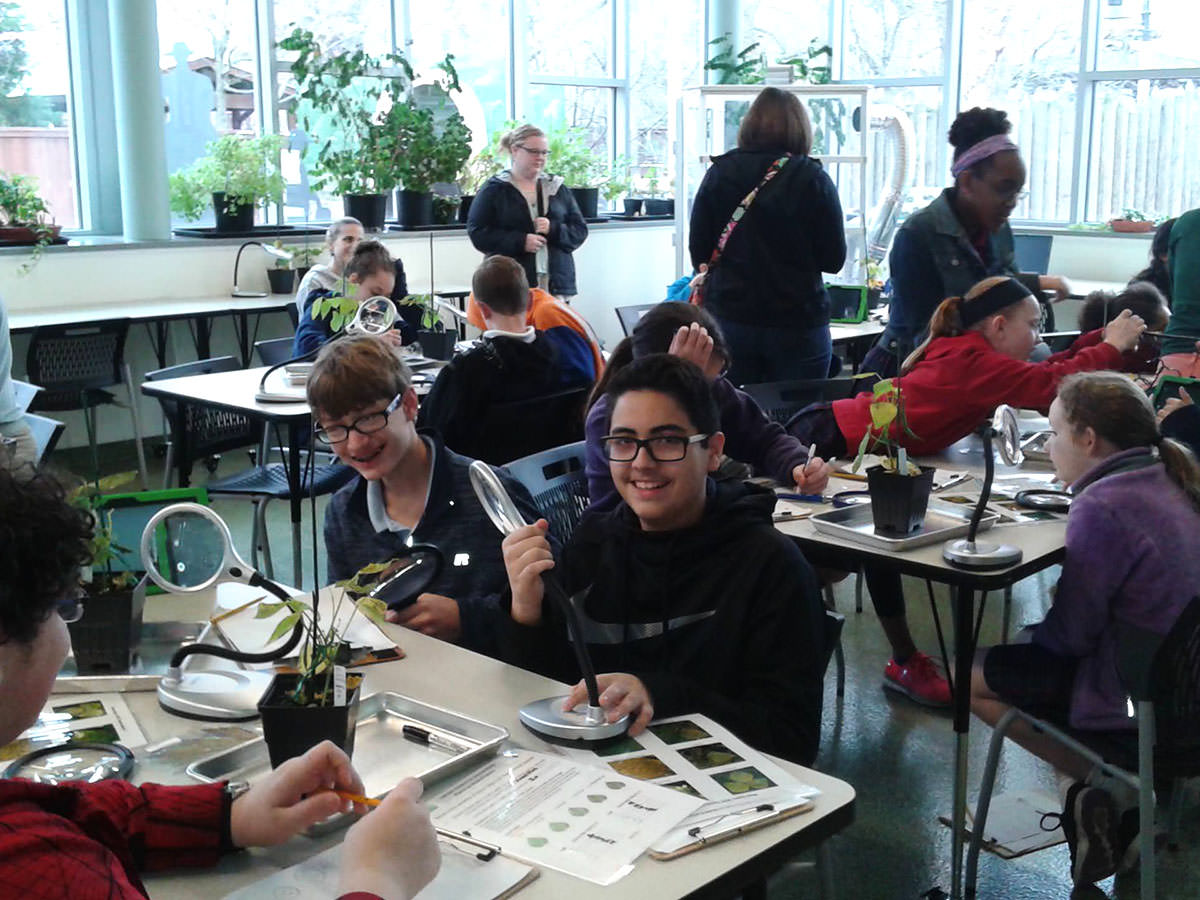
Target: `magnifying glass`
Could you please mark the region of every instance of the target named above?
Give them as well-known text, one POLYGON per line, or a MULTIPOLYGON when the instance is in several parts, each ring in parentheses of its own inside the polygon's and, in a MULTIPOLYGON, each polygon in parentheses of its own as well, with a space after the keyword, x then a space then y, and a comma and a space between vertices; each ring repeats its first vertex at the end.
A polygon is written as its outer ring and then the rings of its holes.
POLYGON ((344 328, 346 335, 380 335, 392 329, 398 317, 398 312, 393 302, 387 297, 376 295, 361 303, 353 319, 344 328))
MULTIPOLYGON (((588 693, 588 701, 564 712, 563 705, 566 697, 561 695, 529 703, 518 712, 523 725, 541 736, 568 741, 597 741, 623 734, 629 726, 628 714, 610 723, 600 703, 594 667, 583 639, 582 624, 578 610, 552 571, 541 575, 547 593, 558 605, 566 621, 570 640, 588 693)), ((470 464, 469 474, 473 489, 486 514, 499 531, 506 536, 528 524, 496 474, 486 463, 476 460, 470 464)))
MULTIPOLYGON (((188 594, 203 592, 219 582, 236 582, 263 589, 285 602, 290 595, 243 560, 236 551, 227 525, 213 510, 195 503, 178 503, 158 511, 148 522, 141 537, 141 558, 151 580, 169 593, 188 594)), ((158 701, 168 711, 188 717, 209 720, 244 720, 257 717, 257 703, 271 681, 272 673, 241 669, 181 670, 185 659, 194 654, 210 655, 242 663, 272 662, 288 655, 300 642, 305 627, 299 620, 287 641, 278 648, 261 653, 247 653, 222 646, 198 643, 185 645, 174 654, 158 687, 158 701)))
POLYGON ((24 778, 37 783, 54 784, 76 781, 92 783, 112 778, 125 779, 132 770, 134 759, 132 752, 119 744, 72 741, 62 744, 41 748, 25 755, 11 763, 4 772, 4 778, 24 778))

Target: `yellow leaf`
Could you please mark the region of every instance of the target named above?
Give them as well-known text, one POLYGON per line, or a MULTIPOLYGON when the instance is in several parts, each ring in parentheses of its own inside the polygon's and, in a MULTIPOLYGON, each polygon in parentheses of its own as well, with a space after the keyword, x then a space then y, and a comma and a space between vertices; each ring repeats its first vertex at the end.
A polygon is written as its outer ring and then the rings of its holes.
POLYGON ((898 413, 897 404, 885 401, 871 404, 870 409, 872 421, 875 428, 879 430, 883 430, 894 421, 898 413))

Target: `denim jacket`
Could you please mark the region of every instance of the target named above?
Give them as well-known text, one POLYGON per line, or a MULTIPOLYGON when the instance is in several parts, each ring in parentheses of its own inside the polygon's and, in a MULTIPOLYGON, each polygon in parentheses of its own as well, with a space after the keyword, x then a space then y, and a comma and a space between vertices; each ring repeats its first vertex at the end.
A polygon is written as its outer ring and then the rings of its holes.
POLYGON ((892 295, 888 326, 880 343, 902 342, 905 354, 926 330, 933 313, 942 300, 952 296, 962 296, 976 283, 991 275, 1018 275, 1014 255, 1012 231, 1007 222, 989 238, 990 260, 985 262, 973 245, 953 209, 954 188, 947 188, 932 203, 909 218, 897 233, 890 256, 892 295))

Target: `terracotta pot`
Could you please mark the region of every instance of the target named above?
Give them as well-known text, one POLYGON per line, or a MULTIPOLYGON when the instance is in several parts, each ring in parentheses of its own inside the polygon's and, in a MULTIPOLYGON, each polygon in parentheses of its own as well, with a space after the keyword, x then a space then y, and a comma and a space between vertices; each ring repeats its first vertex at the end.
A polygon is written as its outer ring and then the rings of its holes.
POLYGON ((1113 219, 1108 222, 1110 227, 1114 232, 1121 233, 1148 233, 1156 230, 1156 224, 1151 221, 1133 221, 1125 219, 1113 219))
MULTIPOLYGON (((5 226, 0 228, 0 244, 23 245, 32 245, 38 243, 39 233, 32 228, 25 226, 5 226)), ((50 240, 58 239, 61 229, 61 225, 46 226, 50 233, 50 240)))

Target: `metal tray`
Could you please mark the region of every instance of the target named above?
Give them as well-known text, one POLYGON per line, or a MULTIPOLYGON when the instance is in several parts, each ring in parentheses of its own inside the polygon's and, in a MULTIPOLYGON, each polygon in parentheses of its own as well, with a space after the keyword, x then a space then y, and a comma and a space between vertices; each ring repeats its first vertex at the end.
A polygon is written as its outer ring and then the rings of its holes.
MULTIPOLYGON (((381 692, 365 697, 360 704, 353 754, 353 765, 363 779, 365 794, 372 797, 382 796, 406 776, 418 777, 426 787, 468 767, 478 760, 496 754, 509 735, 506 729, 490 724, 392 692, 381 692), (402 733, 403 725, 414 725, 437 733, 469 747, 468 751, 456 754, 406 738, 402 733)), ((253 783, 271 770, 265 740, 258 738, 193 762, 186 770, 188 775, 200 781, 243 780, 253 783)))
MULTIPOLYGON (((956 507, 931 500, 924 522, 916 532, 903 538, 885 536, 875 533, 870 504, 859 504, 822 512, 811 516, 810 520, 817 531, 841 537, 877 549, 902 551, 964 535, 968 532, 973 507, 956 507)), ((998 521, 999 516, 985 511, 979 526, 979 532, 988 529, 998 521)))

